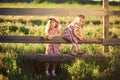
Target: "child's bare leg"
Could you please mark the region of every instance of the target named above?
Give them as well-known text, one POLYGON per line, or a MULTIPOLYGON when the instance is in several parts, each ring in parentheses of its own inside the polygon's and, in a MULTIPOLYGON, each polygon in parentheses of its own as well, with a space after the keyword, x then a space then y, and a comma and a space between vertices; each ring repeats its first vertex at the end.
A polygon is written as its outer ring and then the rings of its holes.
POLYGON ((80 48, 79 49, 79 44, 76 44, 77 48, 77 53, 79 54, 83 54, 83 50, 82 52, 80 48))
POLYGON ((50 76, 49 71, 49 63, 45 63, 45 74, 48 76, 50 76))
POLYGON ((73 43, 72 46, 71 46, 69 54, 72 55, 76 55, 74 52, 75 45, 73 43))
POLYGON ((55 74, 57 63, 52 63, 52 75, 55 76, 56 76, 56 72, 55 74))

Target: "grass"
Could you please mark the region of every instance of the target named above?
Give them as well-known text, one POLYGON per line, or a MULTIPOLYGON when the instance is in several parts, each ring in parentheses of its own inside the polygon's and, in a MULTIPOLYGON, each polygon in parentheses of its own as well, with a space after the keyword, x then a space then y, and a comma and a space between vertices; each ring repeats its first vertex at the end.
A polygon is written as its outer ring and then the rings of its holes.
MULTIPOLYGON (((53 3, 49 3, 45 2, 40 4, 31 3, 27 4, 29 3, 0 3, 0 8, 73 8, 86 9, 102 9, 102 5, 97 4, 93 5, 89 4, 83 4, 85 5, 77 3, 72 4, 66 3, 62 4, 64 3, 59 4, 53 3)), ((109 9, 112 10, 120 10, 120 6, 109 6, 109 9)))

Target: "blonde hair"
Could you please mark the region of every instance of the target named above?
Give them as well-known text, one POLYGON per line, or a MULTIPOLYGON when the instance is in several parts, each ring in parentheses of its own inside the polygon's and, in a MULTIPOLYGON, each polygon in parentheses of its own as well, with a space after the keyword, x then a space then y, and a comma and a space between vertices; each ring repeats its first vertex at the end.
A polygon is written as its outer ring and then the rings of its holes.
POLYGON ((75 19, 70 23, 74 24, 79 20, 82 18, 84 19, 86 17, 83 15, 79 15, 75 17, 75 19))
POLYGON ((45 28, 45 34, 48 34, 49 28, 50 30, 50 20, 48 20, 46 25, 45 28))

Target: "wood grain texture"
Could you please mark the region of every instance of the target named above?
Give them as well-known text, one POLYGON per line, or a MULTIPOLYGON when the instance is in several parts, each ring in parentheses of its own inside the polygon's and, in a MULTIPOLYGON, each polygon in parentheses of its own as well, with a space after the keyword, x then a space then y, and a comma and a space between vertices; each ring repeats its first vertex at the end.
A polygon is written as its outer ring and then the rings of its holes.
POLYGON ((68 8, 70 9, 64 8, 0 8, 0 15, 7 15, 22 16, 37 16, 35 15, 40 16, 52 16, 50 15, 58 16, 75 16, 80 14, 84 14, 86 16, 99 16, 112 15, 116 15, 120 16, 120 10, 109 11, 109 15, 107 12, 106 14, 106 9, 93 10, 89 9, 72 9, 68 8))
POLYGON ((108 39, 104 39, 103 42, 104 45, 115 45, 113 46, 117 45, 120 45, 120 39, 116 38, 106 38, 108 39))
POLYGON ((29 16, 30 15, 34 16, 32 15, 46 16, 52 16, 50 15, 59 16, 75 16, 80 14, 84 14, 86 16, 102 16, 106 15, 106 11, 102 9, 98 10, 94 10, 84 9, 78 9, 64 8, 0 8, 0 15, 17 15, 15 16, 20 15, 22 16, 23 15, 29 16))
POLYGON ((64 54, 56 56, 51 56, 40 54, 20 54, 22 55, 18 55, 18 58, 23 61, 31 61, 36 62, 34 61, 39 62, 69 62, 75 60, 76 58, 87 59, 93 59, 98 61, 103 60, 103 55, 101 54, 93 54, 95 55, 88 54, 84 54, 80 55, 72 56, 68 54, 64 54))
MULTIPOLYGON (((103 15, 103 37, 104 39, 108 38, 108 34, 109 30, 108 28, 109 20, 109 15, 105 15, 104 17, 103 15)), ((109 4, 109 0, 103 0, 103 9, 105 9, 107 14, 109 13, 109 7, 108 9, 109 4)), ((109 51, 109 47, 105 45, 103 47, 104 53, 110 52, 109 51)))
MULTIPOLYGON (((45 40, 43 37, 39 36, 0 36, 0 42, 3 43, 59 43, 68 44, 72 43, 66 40, 62 37, 57 37, 50 40, 45 40)), ((84 43, 85 44, 92 44, 90 43, 102 44, 103 42, 104 41, 100 38, 95 38, 97 39, 87 39, 79 41, 80 44, 84 43)))

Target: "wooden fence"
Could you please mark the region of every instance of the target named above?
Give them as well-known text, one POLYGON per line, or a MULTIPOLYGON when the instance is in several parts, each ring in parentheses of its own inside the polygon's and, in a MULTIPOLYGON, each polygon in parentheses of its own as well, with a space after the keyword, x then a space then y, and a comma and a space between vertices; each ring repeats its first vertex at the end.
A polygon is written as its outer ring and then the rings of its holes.
MULTIPOLYGON (((50 40, 44 40, 43 37, 39 36, 0 36, 0 42, 3 43, 35 43, 39 44, 44 43, 59 43, 66 44, 70 44, 72 43, 67 41, 62 37, 57 37, 50 40)), ((88 38, 90 39, 86 39, 79 41, 79 44, 102 44, 107 46, 111 45, 115 46, 116 45, 120 45, 120 39, 116 38, 109 38, 105 39, 99 38, 93 39, 95 38, 88 38)))
MULTIPOLYGON (((120 39, 114 38, 108 38, 108 30, 109 16, 113 16, 115 15, 120 16, 120 11, 109 11, 108 6, 109 6, 108 1, 109 0, 103 0, 103 9, 95 10, 81 9, 77 9, 55 8, 52 9, 48 8, 17 8, 0 8, 0 16, 4 15, 6 16, 10 15, 17 16, 35 16, 37 15, 42 16, 52 16, 50 15, 59 16, 75 16, 79 14, 82 14, 86 16, 102 16, 103 18, 103 28, 104 26, 103 34, 103 38, 89 39, 87 39, 79 41, 80 44, 103 44, 104 53, 108 52, 109 50, 109 45, 120 45, 120 39)), ((0 43, 38 43, 36 44, 41 43, 59 43, 68 44, 71 42, 69 42, 63 39, 65 38, 60 37, 54 38, 51 40, 45 40, 40 36, 5 36, 1 35, 0 38, 0 43)), ((18 56, 23 62, 28 61, 29 61, 29 64, 33 64, 32 65, 31 67, 34 67, 30 69, 36 69, 33 65, 37 65, 37 62, 49 62, 53 61, 60 62, 65 62, 71 61, 71 60, 76 58, 76 56, 74 57, 67 55, 63 55, 56 57, 58 56, 52 56, 36 55, 18 55, 18 56)), ((86 54, 81 56, 83 58, 94 58, 98 60, 101 59, 102 56, 100 55, 95 55, 93 56, 88 54, 87 56, 86 54)), ((39 68, 39 65, 36 67, 39 68)), ((29 68, 30 65, 28 65, 29 68)))

